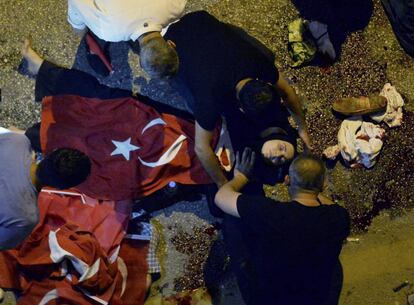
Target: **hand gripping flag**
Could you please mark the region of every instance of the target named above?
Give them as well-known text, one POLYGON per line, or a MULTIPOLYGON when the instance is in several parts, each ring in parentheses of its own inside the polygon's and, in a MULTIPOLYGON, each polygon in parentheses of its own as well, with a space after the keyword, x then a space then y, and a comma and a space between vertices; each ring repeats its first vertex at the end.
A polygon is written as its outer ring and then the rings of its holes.
POLYGON ((102 101, 94 98, 86 98, 70 95, 63 96, 48 96, 43 101, 41 124, 41 143, 43 152, 47 154, 56 149, 65 147, 78 149, 88 155, 92 162, 92 172, 86 182, 77 187, 81 192, 96 199, 114 200, 133 199, 148 195, 164 187, 171 181, 183 184, 207 184, 212 182, 203 168, 194 151, 194 140, 195 126, 193 122, 168 114, 159 113, 153 108, 133 98, 122 98, 102 101))

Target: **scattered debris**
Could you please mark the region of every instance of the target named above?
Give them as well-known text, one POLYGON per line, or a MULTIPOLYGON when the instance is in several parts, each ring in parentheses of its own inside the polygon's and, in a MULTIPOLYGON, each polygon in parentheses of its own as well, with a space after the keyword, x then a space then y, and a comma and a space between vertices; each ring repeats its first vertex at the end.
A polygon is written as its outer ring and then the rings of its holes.
MULTIPOLYGON (((377 157, 382 149, 385 130, 378 125, 370 122, 365 122, 363 116, 354 116, 344 120, 341 125, 338 135, 338 144, 327 148, 323 151, 323 155, 330 160, 335 160, 340 152, 346 164, 352 167, 363 167, 370 168, 375 165, 377 157)), ((384 122, 390 127, 400 126, 402 122, 402 109, 404 102, 401 96, 391 84, 386 83, 383 88, 378 98, 374 96, 367 98, 353 98, 341 99, 335 102, 333 106, 335 111, 346 114, 357 113, 367 114, 371 110, 376 110, 384 108, 384 112, 371 114, 371 118, 378 123, 384 122), (387 101, 386 105, 381 104, 384 97, 387 101), (345 102, 349 101, 349 107, 345 102)))
POLYGON ((360 238, 353 237, 349 237, 345 240, 347 240, 347 242, 354 242, 359 243, 360 242, 360 238))
POLYGON ((407 305, 414 305, 414 294, 410 294, 409 296, 408 294, 407 301, 407 305))
POLYGON ((317 49, 310 36, 307 30, 306 22, 301 18, 295 20, 288 25, 289 35, 289 40, 288 47, 289 53, 293 61, 291 65, 293 67, 298 67, 312 60, 316 53, 317 49))
POLYGON ((399 291, 405 287, 409 286, 410 282, 409 284, 409 280, 408 282, 407 280, 403 282, 399 285, 393 288, 394 293, 395 292, 398 292, 399 291))
POLYGON ((345 162, 349 164, 352 167, 359 167, 363 166, 367 168, 370 168, 375 165, 377 157, 382 148, 383 144, 382 140, 385 134, 385 130, 372 123, 364 122, 360 116, 356 116, 345 120, 342 123, 338 135, 338 144, 327 148, 322 154, 329 159, 334 160, 337 156, 340 153, 345 162))
POLYGON ((386 83, 381 91, 380 95, 386 98, 388 102, 387 105, 387 110, 383 113, 372 115, 371 116, 372 119, 377 122, 384 122, 390 127, 396 127, 401 125, 403 117, 402 107, 404 106, 404 101, 401 95, 397 91, 390 83, 386 83))

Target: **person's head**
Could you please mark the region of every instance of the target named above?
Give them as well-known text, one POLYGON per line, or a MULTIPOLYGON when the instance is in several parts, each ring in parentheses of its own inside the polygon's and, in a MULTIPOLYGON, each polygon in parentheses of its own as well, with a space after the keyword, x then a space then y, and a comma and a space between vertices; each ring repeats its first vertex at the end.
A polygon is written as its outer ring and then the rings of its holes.
POLYGON ((85 154, 78 150, 69 148, 60 148, 45 157, 37 166, 36 173, 37 184, 41 186, 48 186, 60 189, 67 189, 78 185, 86 180, 91 171, 91 161, 85 154))
POLYGON ((270 127, 262 132, 260 135, 261 138, 256 147, 258 147, 266 163, 276 166, 281 166, 287 164, 294 158, 296 153, 297 139, 297 132, 292 128, 286 128, 287 130, 277 127, 270 127))
POLYGON ((178 72, 179 64, 179 60, 177 52, 176 52, 174 43, 170 41, 165 41, 163 37, 159 34, 148 36, 148 38, 144 37, 140 42, 140 52, 139 56, 140 64, 143 70, 152 78, 166 78, 174 76, 178 72))
POLYGON ((326 174, 326 168, 322 160, 318 158, 311 155, 306 154, 302 154, 295 158, 292 162, 289 168, 289 188, 294 191, 306 192, 311 193, 317 193, 322 192, 325 184, 326 174))
POLYGON ((273 86, 271 84, 255 79, 251 79, 246 82, 237 92, 237 96, 240 103, 240 107, 246 115, 254 119, 260 119, 260 115, 265 112, 270 107, 275 107, 274 104, 280 101, 280 97, 273 86))
POLYGON ((295 152, 295 148, 293 144, 287 141, 275 139, 273 140, 269 140, 264 143, 261 149, 261 152, 265 160, 269 161, 272 165, 279 166, 284 164, 288 162, 294 158, 295 152))

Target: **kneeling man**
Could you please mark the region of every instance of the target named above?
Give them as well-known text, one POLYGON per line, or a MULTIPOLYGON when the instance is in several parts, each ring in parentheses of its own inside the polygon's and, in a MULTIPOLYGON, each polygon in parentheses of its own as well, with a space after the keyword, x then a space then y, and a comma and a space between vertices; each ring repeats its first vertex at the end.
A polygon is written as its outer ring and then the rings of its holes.
POLYGON ((249 181, 256 154, 247 148, 241 158, 237 158, 233 179, 222 186, 215 197, 216 204, 226 213, 240 219, 239 228, 243 234, 243 239, 231 239, 232 234, 225 231, 225 241, 232 260, 232 266, 237 277, 241 292, 246 304, 301 305, 320 305, 326 303, 331 287, 332 277, 335 266, 338 266, 338 257, 344 240, 349 233, 349 216, 346 210, 321 194, 326 182, 326 170, 322 161, 314 157, 305 155, 298 156, 290 166, 286 181, 292 201, 283 203, 261 196, 251 196, 239 193, 249 181), (239 249, 248 253, 240 253, 239 249))

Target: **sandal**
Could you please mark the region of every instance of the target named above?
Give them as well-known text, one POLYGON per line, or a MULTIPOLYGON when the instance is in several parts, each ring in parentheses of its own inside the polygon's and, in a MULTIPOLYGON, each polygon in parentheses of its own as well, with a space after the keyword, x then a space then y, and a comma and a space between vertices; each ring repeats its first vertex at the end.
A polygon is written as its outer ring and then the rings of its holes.
POLYGON ((362 96, 358 98, 352 98, 354 97, 346 98, 342 98, 334 102, 332 108, 335 112, 343 114, 348 116, 359 115, 365 115, 382 111, 385 111, 387 107, 387 100, 385 97, 376 95, 378 96, 372 96, 366 97, 362 96))

